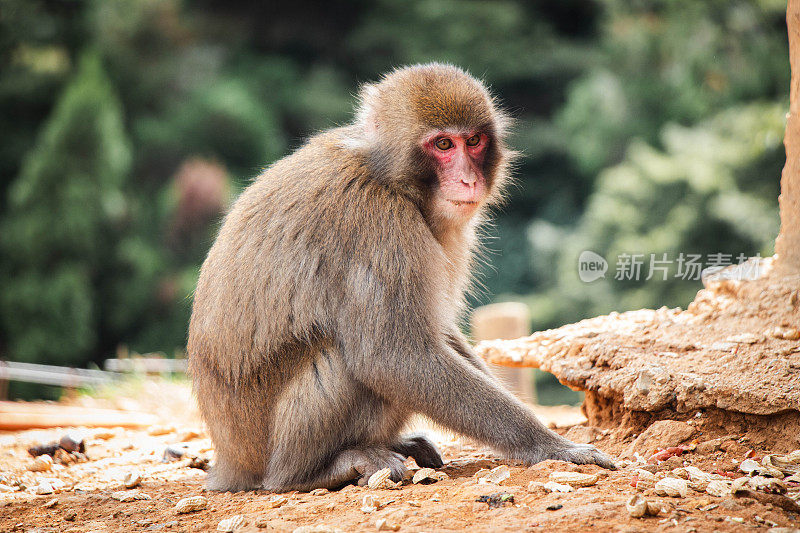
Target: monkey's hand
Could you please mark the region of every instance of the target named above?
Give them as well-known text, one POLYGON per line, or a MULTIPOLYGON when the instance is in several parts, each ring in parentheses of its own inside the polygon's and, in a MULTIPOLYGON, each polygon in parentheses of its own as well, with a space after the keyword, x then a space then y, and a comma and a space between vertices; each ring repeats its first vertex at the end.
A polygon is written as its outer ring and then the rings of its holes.
POLYGON ((396 444, 392 446, 392 450, 406 457, 413 457, 418 466, 432 468, 440 468, 444 464, 440 454, 435 445, 423 435, 409 435, 400 439, 396 444))
POLYGON ((563 439, 559 447, 549 452, 542 460, 550 459, 571 462, 577 464, 595 464, 607 469, 616 470, 616 465, 612 458, 600 451, 590 444, 579 444, 563 439))

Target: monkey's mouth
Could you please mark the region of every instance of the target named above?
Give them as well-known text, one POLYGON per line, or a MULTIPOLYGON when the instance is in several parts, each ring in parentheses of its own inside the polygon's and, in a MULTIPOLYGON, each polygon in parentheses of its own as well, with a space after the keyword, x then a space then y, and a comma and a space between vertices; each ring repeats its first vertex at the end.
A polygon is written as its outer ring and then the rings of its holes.
POLYGON ((448 199, 447 201, 457 206, 467 205, 470 206, 477 206, 479 202, 475 201, 464 201, 452 200, 448 199))

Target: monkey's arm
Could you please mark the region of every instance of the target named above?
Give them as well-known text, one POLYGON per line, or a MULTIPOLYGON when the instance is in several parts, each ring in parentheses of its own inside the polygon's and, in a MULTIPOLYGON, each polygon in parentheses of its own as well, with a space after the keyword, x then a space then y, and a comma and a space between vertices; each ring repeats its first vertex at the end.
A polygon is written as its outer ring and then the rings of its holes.
MULTIPOLYGON (((581 463, 594 463, 613 469, 613 462, 592 446, 575 444, 544 427, 527 408, 485 374, 456 353, 441 332, 448 330, 436 321, 442 315, 436 311, 436 292, 422 276, 399 277, 391 272, 377 273, 373 264, 349 293, 362 296, 342 303, 340 310, 342 319, 337 328, 338 339, 348 367, 354 378, 384 398, 409 410, 422 413, 451 429, 494 447, 509 457, 532 464, 549 458, 581 463)), ((412 272, 425 272, 414 268, 412 272)))
POLYGON ((423 413, 448 428, 492 446, 511 458, 533 464, 549 458, 581 463, 595 463, 613 469, 613 462, 592 446, 575 444, 544 427, 527 408, 483 373, 459 356, 444 342, 426 332, 417 319, 384 307, 385 316, 395 315, 396 323, 374 322, 375 330, 362 329, 359 338, 346 339, 343 349, 355 377, 379 395, 412 411, 423 413))
POLYGON ((446 334, 447 343, 453 350, 476 368, 487 375, 491 376, 490 370, 486 364, 474 351, 462 333, 455 326, 450 333, 446 334))

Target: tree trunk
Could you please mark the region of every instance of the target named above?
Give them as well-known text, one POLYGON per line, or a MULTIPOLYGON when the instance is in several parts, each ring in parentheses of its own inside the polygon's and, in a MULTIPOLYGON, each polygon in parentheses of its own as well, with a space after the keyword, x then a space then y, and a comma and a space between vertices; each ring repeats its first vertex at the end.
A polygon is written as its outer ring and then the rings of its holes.
POLYGON ((800 0, 789 0, 787 11, 787 22, 790 53, 791 76, 790 107, 785 134, 786 163, 781 177, 781 194, 779 199, 781 222, 780 232, 776 240, 775 250, 777 255, 776 266, 782 273, 790 273, 800 271, 800 0))

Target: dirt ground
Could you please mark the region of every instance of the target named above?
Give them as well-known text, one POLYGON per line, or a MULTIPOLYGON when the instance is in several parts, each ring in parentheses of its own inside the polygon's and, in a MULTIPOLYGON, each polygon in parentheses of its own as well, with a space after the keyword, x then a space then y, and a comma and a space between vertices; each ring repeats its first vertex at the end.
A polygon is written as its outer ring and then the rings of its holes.
POLYGON ((65 401, 69 404, 139 410, 155 414, 163 423, 142 430, 69 428, 0 433, 0 531, 216 531, 221 521, 241 515, 243 523, 236 532, 259 531, 316 532, 331 531, 584 531, 791 531, 800 526, 800 510, 795 501, 800 495, 800 486, 790 475, 794 463, 784 463, 784 479, 771 479, 773 489, 787 495, 769 494, 764 490, 714 496, 695 485, 682 496, 672 497, 657 494, 653 483, 664 477, 686 477, 686 466, 695 466, 729 486, 734 477, 744 477, 737 467, 747 456, 761 464, 762 457, 771 452, 750 442, 746 435, 730 435, 710 440, 691 438, 690 423, 665 421, 636 436, 586 426, 577 408, 534 408, 544 421, 575 440, 591 443, 621 459, 617 471, 550 461, 528 468, 501 460, 489 450, 435 430, 430 434, 443 450, 446 479, 415 484, 410 479, 394 490, 352 486, 328 494, 292 493, 277 495, 261 491, 231 494, 204 491, 203 480, 202 459, 214 458, 211 445, 195 413, 187 385, 164 382, 143 382, 104 398, 77 397, 65 401), (85 437, 85 459, 58 452, 52 465, 40 459, 47 471, 30 471, 37 462, 27 451, 29 446, 57 441, 66 434, 85 437), (579 472, 597 475, 597 481, 586 487, 577 487, 568 492, 549 492, 544 486, 555 472, 579 472), (637 493, 660 509, 657 516, 631 517, 625 503, 637 493), (663 461, 647 461, 653 451, 683 442, 689 451, 663 461), (202 510, 179 515, 175 507, 182 498, 201 496, 208 501, 202 510), (167 447, 182 449, 184 456, 174 461, 162 462, 167 447), (130 489, 124 487, 136 477, 141 476, 141 483, 130 489), (504 469, 490 470, 508 464, 508 478, 502 480, 504 469))

